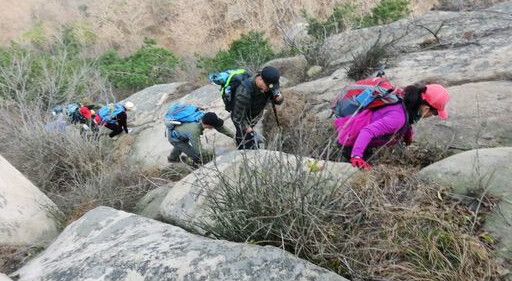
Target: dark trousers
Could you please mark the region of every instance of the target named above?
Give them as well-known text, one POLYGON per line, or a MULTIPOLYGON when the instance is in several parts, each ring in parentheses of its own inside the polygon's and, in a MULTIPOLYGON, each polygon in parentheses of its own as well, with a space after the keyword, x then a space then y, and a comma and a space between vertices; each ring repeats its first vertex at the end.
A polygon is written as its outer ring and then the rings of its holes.
MULTIPOLYGON (((351 155, 352 147, 344 147, 342 151, 342 154, 344 158, 348 161, 350 161, 351 157, 351 155)), ((366 161, 372 157, 374 153, 374 149, 369 147, 367 147, 367 148, 364 152, 363 159, 366 161)))
POLYGON ((250 133, 248 134, 244 132, 238 128, 236 128, 236 134, 235 138, 238 150, 250 149, 254 150, 258 148, 257 144, 254 138, 254 133, 250 133))
POLYGON ((180 156, 182 152, 189 157, 196 163, 200 163, 200 157, 198 152, 189 144, 188 140, 186 141, 182 141, 178 139, 170 138, 169 137, 169 141, 173 146, 173 148, 169 156, 169 160, 174 161, 179 161, 179 156, 180 156))
POLYGON ((104 126, 113 131, 109 134, 110 139, 111 138, 122 133, 123 131, 123 130, 122 126, 118 125, 117 123, 113 124, 108 124, 108 123, 104 126))

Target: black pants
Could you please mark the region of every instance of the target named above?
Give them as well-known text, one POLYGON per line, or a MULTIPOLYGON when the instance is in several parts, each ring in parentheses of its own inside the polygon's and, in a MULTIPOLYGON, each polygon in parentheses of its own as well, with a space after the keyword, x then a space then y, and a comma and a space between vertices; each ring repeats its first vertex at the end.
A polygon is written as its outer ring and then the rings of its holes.
POLYGON ((243 132, 238 128, 236 128, 236 134, 235 138, 238 150, 250 149, 254 150, 258 148, 257 144, 254 138, 254 133, 247 133, 243 132))
POLYGON ((111 138, 122 133, 123 131, 123 127, 116 123, 112 124, 108 124, 108 123, 104 126, 113 131, 109 134, 110 139, 111 138))
MULTIPOLYGON (((350 161, 351 157, 352 147, 344 147, 342 151, 342 153, 343 157, 348 161, 346 162, 350 161)), ((369 147, 367 147, 367 148, 364 152, 363 159, 366 161, 372 157, 374 153, 374 149, 369 147)))

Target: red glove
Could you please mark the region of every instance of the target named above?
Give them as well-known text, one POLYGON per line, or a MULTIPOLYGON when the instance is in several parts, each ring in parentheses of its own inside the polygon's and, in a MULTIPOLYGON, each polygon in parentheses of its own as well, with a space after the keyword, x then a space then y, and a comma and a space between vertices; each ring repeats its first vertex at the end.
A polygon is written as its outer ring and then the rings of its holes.
POLYGON ((359 168, 367 171, 371 169, 371 165, 365 161, 365 160, 361 158, 356 156, 351 158, 350 161, 353 167, 357 167, 359 168))

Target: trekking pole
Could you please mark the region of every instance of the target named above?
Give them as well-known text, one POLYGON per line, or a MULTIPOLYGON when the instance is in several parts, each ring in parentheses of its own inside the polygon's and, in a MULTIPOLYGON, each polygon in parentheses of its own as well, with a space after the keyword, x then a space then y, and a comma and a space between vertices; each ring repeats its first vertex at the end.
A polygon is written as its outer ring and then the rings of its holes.
POLYGON ((378 66, 378 71, 376 76, 378 77, 382 77, 385 76, 385 65, 384 63, 380 63, 379 68, 378 66))
POLYGON ((272 101, 272 106, 276 121, 277 124, 280 129, 280 124, 279 122, 277 113, 275 103, 276 102, 272 101))

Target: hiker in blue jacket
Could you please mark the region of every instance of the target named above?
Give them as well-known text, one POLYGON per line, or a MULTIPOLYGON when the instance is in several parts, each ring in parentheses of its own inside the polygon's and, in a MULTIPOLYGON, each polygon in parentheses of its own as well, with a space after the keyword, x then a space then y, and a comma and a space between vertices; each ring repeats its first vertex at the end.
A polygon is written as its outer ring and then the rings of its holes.
POLYGON ((172 126, 172 128, 169 128, 167 134, 169 142, 174 146, 170 154, 167 158, 169 162, 176 162, 183 161, 187 163, 192 162, 191 164, 194 166, 201 163, 201 156, 204 152, 201 147, 200 137, 203 133, 205 129, 214 129, 233 139, 234 135, 231 130, 224 126, 224 121, 217 116, 214 112, 206 112, 199 122, 185 122, 181 124, 172 126), (180 158, 182 151, 188 158, 184 157, 180 158))

